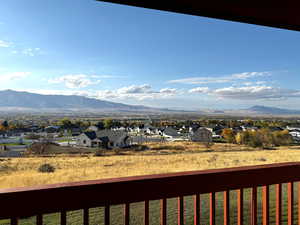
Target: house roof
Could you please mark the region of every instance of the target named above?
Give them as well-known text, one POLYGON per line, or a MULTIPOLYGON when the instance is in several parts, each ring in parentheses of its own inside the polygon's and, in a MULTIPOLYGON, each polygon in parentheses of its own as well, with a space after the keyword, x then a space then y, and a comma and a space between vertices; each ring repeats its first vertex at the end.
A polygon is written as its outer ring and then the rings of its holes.
POLYGON ((208 1, 190 0, 166 0, 162 1, 144 0, 103 0, 101 1, 123 4, 142 7, 146 8, 162 10, 193 15, 222 19, 253 24, 262 25, 293 30, 300 31, 300 17, 299 10, 300 2, 291 0, 279 1, 224 1, 212 0, 208 1))
POLYGON ((97 139, 96 132, 94 131, 88 131, 83 133, 91 140, 94 140, 96 137, 97 139))
POLYGON ((204 127, 200 127, 193 133, 196 134, 203 132, 212 133, 211 131, 204 127))
POLYGON ((171 127, 168 127, 164 129, 163 133, 166 135, 175 137, 176 136, 180 136, 180 133, 179 135, 175 129, 171 127))
POLYGON ((113 142, 120 141, 118 140, 123 139, 127 137, 128 136, 126 132, 117 130, 117 131, 105 129, 106 130, 102 130, 95 132, 97 137, 97 138, 108 137, 109 140, 113 142))

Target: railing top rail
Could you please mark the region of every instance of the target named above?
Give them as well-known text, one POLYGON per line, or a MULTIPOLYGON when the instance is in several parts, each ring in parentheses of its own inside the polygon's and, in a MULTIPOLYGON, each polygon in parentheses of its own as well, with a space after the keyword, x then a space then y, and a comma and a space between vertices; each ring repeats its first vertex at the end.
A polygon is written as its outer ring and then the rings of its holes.
POLYGON ((180 196, 213 192, 266 185, 296 181, 300 181, 300 163, 296 162, 290 163, 283 163, 222 169, 195 171, 152 175, 117 178, 87 181, 46 185, 31 187, 4 189, 0 189, 0 203, 6 207, 1 208, 0 215, 0 219, 15 216, 28 216, 40 213, 47 213, 56 212, 62 210, 72 210, 90 207, 102 206, 106 204, 118 204, 148 200, 154 200, 164 198, 170 198, 180 196))

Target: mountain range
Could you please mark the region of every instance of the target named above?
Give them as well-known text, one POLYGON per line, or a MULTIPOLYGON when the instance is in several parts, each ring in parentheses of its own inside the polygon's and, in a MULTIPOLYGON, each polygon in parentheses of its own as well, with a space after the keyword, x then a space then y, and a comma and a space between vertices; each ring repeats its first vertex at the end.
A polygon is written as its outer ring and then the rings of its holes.
POLYGON ((300 110, 283 109, 281 108, 257 105, 246 109, 222 110, 215 109, 211 110, 183 111, 185 110, 172 110, 164 108, 156 108, 139 105, 131 105, 96 99, 82 96, 72 95, 45 95, 27 92, 23 92, 11 90, 0 91, 0 111, 3 112, 66 112, 95 112, 140 113, 187 113, 210 114, 248 115, 300 115, 300 110))
POLYGON ((26 92, 22 92, 10 90, 4 90, 0 92, 0 110, 3 111, 17 110, 18 111, 50 111, 96 111, 107 112, 111 111, 118 112, 126 112, 161 111, 168 109, 160 109, 152 108, 140 105, 130 105, 95 99, 82 96, 72 95, 43 95, 34 93, 26 92))
POLYGON ((285 109, 274 107, 269 107, 258 105, 256 105, 246 110, 253 112, 257 114, 264 114, 281 115, 300 115, 300 110, 285 109))

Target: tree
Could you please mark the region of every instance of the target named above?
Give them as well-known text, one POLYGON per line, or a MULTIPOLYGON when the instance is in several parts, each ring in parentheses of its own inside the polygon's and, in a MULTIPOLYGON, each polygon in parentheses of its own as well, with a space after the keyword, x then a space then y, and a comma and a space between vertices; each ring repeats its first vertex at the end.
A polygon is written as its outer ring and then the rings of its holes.
POLYGON ((63 119, 59 121, 59 125, 60 125, 62 129, 70 129, 74 126, 70 119, 66 118, 63 119))
POLYGON ((292 136, 290 135, 288 130, 285 130, 281 131, 277 131, 273 132, 274 140, 274 144, 275 146, 286 145, 290 145, 293 141, 292 136))
POLYGON ((102 122, 104 123, 104 128, 106 129, 110 129, 113 125, 113 120, 111 119, 106 119, 102 122))
POLYGON ((6 131, 7 129, 8 131, 9 126, 8 122, 6 120, 2 122, 1 125, 1 129, 6 131))
POLYGON ((260 139, 262 147, 266 148, 273 147, 274 145, 273 135, 271 131, 270 133, 270 130, 266 128, 264 128, 257 131, 258 137, 260 139))
POLYGON ((229 128, 224 128, 226 129, 223 129, 221 136, 222 134, 222 137, 227 141, 225 142, 231 143, 235 143, 235 135, 233 130, 229 128))
POLYGON ((101 121, 100 121, 95 125, 99 128, 97 129, 104 129, 105 127, 104 128, 104 123, 101 121))

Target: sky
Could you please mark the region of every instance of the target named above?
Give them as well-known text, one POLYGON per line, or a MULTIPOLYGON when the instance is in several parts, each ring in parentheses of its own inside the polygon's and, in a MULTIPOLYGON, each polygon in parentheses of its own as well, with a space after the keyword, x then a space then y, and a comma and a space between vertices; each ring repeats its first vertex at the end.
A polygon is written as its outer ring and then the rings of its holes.
POLYGON ((300 32, 180 14, 100 2, 93 0, 28 0, 24 1, 10 0, 1 2, 0 13, 0 90, 10 89, 45 94, 81 95, 92 98, 129 104, 192 110, 199 109, 242 109, 257 105, 273 106, 300 110, 300 63, 300 32))

